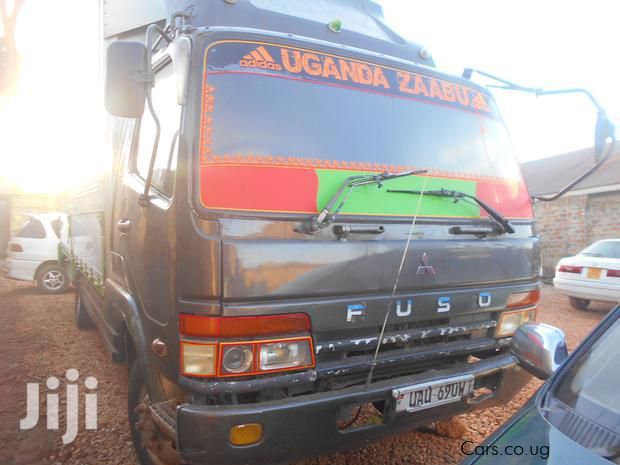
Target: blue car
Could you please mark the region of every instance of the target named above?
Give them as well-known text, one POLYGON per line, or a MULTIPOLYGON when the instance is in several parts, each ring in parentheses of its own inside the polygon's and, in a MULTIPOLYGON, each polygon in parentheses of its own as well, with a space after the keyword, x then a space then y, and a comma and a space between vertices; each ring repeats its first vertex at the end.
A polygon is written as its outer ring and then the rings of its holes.
POLYGON ((477 446, 469 441, 463 443, 461 449, 468 456, 461 464, 489 465, 533 464, 576 465, 599 465, 620 464, 620 305, 612 311, 568 358, 563 332, 557 329, 543 324, 526 324, 519 328, 512 341, 512 352, 523 367, 546 382, 526 405, 482 444, 477 446))

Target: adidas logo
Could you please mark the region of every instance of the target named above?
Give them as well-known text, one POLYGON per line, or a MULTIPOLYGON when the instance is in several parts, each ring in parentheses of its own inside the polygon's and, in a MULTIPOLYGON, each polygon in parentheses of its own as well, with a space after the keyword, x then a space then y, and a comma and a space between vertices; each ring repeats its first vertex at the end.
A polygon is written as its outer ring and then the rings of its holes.
POLYGON ((274 59, 271 55, 263 46, 260 46, 250 53, 244 56, 242 60, 238 64, 243 67, 264 69, 282 71, 282 67, 280 64, 276 63, 274 59))

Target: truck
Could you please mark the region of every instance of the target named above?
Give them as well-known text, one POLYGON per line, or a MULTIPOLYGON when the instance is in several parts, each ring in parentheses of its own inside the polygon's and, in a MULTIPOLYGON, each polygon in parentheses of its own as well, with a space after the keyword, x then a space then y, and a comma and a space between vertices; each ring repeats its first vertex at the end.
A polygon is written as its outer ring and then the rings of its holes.
MULTIPOLYGON (((135 450, 141 465, 279 463, 362 446, 383 437, 509 401, 530 378, 510 349, 513 334, 521 324, 534 321, 541 288, 540 238, 536 235, 531 201, 503 121, 491 92, 468 77, 441 73, 426 48, 406 40, 385 23, 380 5, 373 0, 201 0, 136 1, 108 0, 101 3, 105 78, 105 105, 109 114, 110 170, 69 201, 70 238, 60 246, 76 289, 75 317, 78 328, 97 327, 113 361, 129 365, 128 416, 135 450)), ((601 117, 600 141, 610 134, 601 117)))

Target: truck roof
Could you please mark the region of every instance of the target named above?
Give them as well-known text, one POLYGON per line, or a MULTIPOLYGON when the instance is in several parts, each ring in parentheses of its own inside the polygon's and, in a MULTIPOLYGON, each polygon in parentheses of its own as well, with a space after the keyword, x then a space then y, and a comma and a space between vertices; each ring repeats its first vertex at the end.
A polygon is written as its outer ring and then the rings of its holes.
POLYGON ((185 23, 193 27, 248 28, 273 32, 294 34, 298 37, 306 37, 371 51, 429 66, 434 66, 433 60, 424 47, 405 39, 386 24, 381 5, 374 0, 179 0, 107 0, 104 4, 104 31, 106 38, 121 34, 171 16, 175 12, 186 12, 192 15, 185 23), (328 27, 329 23, 336 20, 342 23, 341 32, 335 32, 328 27))

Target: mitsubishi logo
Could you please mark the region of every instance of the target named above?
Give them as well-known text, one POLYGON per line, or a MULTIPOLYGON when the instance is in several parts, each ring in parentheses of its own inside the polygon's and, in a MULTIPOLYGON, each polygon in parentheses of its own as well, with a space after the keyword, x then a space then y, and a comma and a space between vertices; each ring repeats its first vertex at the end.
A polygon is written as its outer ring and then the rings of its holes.
POLYGON ((425 253, 424 252, 420 260, 421 264, 417 269, 416 275, 435 275, 435 271, 432 265, 429 265, 429 259, 427 254, 425 253))

